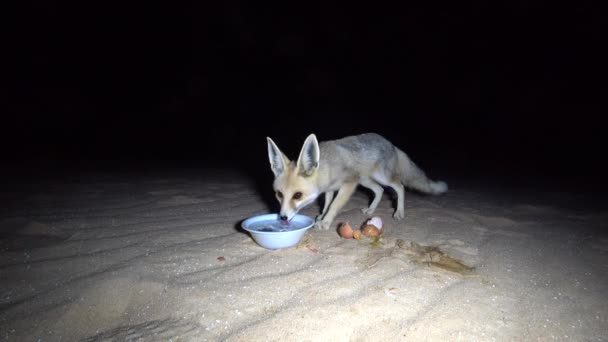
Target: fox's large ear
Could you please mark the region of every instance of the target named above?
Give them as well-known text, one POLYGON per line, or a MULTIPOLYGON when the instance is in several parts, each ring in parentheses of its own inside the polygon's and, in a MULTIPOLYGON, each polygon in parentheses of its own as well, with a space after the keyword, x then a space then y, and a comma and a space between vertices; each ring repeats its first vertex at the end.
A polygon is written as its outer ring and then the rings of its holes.
POLYGON ((298 174, 306 177, 312 175, 317 169, 319 165, 319 161, 320 155, 319 145, 316 137, 314 134, 310 134, 306 139, 303 145, 302 149, 298 158, 297 163, 298 174))
POLYGON ((276 177, 282 173, 283 173, 289 163, 288 159, 280 150, 271 138, 267 137, 268 147, 268 153, 272 171, 276 177))

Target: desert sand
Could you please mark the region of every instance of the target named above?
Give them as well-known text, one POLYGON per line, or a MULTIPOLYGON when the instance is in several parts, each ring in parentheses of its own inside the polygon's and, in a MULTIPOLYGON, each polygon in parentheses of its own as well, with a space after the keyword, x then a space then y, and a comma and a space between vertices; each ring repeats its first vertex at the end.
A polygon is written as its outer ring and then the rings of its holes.
MULTIPOLYGON (((248 217, 277 210, 270 183, 261 185, 245 174, 222 170, 178 170, 171 172, 87 174, 37 182, 7 184, 0 195, 3 204, 0 213, 0 338, 7 341, 576 341, 608 341, 608 214, 603 207, 584 205, 588 199, 555 189, 550 192, 523 188, 499 189, 447 179, 451 190, 443 196, 425 196, 406 191, 406 219, 399 221, 392 220, 393 204, 388 190, 374 215, 383 218, 386 230, 379 242, 342 239, 335 231, 310 230, 297 247, 271 251, 258 246, 239 224, 248 217), (430 247, 471 268, 464 272, 444 269, 407 248, 413 245, 430 247)), ((359 211, 369 203, 368 193, 358 190, 335 221, 359 225, 367 218, 359 211)), ((315 217, 321 209, 316 203, 300 213, 315 217)))

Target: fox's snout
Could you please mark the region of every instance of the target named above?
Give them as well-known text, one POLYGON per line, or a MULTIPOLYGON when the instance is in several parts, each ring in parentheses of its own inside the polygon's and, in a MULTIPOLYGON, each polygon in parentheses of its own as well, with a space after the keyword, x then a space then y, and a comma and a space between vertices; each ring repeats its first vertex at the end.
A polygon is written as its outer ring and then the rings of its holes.
POLYGON ((301 209, 309 205, 316 199, 317 195, 316 193, 310 193, 304 194, 298 190, 292 194, 289 190, 286 194, 280 191, 277 191, 277 199, 280 204, 280 210, 279 217, 281 220, 288 221, 292 219, 301 209))
POLYGON ((290 201, 283 200, 279 199, 279 202, 281 206, 279 216, 280 219, 284 221, 288 221, 294 216, 297 214, 297 208, 293 206, 289 203, 290 201))

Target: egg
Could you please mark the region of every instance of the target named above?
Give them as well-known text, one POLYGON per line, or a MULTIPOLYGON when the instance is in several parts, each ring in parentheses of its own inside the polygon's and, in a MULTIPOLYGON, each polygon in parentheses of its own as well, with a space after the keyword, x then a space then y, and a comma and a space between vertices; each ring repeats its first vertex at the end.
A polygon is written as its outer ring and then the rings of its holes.
POLYGON ((377 227, 373 225, 367 224, 362 229, 362 233, 367 236, 370 237, 376 237, 380 235, 382 233, 381 232, 377 227))
POLYGON ((360 240, 362 236, 361 237, 362 233, 361 235, 361 230, 358 229, 353 231, 353 238, 357 240, 360 240))
POLYGON ((339 232, 340 236, 346 239, 352 239, 353 237, 353 230, 349 223, 342 223, 339 228, 339 232))
POLYGON ((383 223, 381 218, 377 216, 370 218, 367 222, 367 224, 375 226, 379 230, 381 231, 383 228, 383 223))

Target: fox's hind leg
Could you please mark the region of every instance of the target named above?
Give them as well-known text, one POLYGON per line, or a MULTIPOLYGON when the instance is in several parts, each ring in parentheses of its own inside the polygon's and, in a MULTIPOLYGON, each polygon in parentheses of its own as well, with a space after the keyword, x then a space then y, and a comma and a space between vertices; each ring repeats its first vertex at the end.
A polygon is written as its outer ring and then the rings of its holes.
POLYGON ((374 197, 368 208, 362 208, 361 210, 365 215, 370 216, 372 215, 381 200, 384 191, 383 187, 376 182, 368 178, 359 180, 359 184, 373 191, 374 197))
POLYGON ((377 181, 382 185, 391 187, 397 194, 397 206, 393 215, 393 219, 400 220, 405 217, 404 210, 404 187, 397 177, 388 177, 384 174, 376 174, 373 179, 377 181))
POLYGON ((398 181, 393 181, 387 184, 389 186, 394 189, 397 194, 398 198, 397 199, 397 207, 393 215, 393 218, 397 220, 401 220, 405 217, 404 208, 404 186, 398 181))

